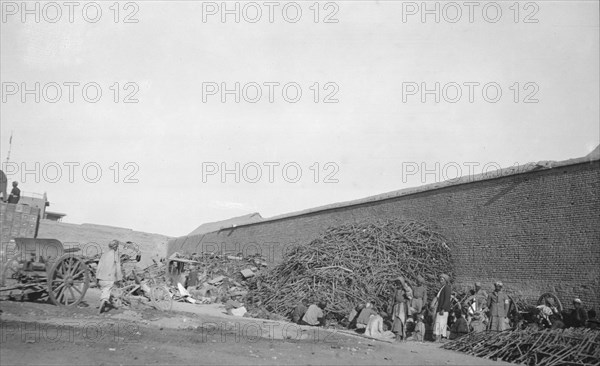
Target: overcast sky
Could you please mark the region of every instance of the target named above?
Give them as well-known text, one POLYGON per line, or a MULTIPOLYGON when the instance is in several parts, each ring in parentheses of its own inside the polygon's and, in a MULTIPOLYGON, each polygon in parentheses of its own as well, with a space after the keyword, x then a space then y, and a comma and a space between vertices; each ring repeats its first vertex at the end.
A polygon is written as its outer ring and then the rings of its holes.
MULTIPOLYGON (((23 192, 47 192, 51 210, 66 213, 65 222, 106 224, 174 236, 186 235, 200 224, 255 212, 265 217, 482 172, 483 167, 508 166, 542 160, 561 160, 588 155, 599 143, 599 1, 477 2, 471 7, 428 2, 429 9, 439 6, 439 24, 432 13, 422 18, 421 2, 367 1, 305 2, 239 3, 239 23, 222 11, 221 2, 179 1, 140 1, 120 4, 118 15, 113 2, 96 2, 103 11, 98 16, 96 6, 80 2, 69 20, 69 8, 59 1, 60 17, 56 6, 38 1, 40 22, 35 22, 35 2, 27 2, 32 13, 22 16, 21 2, 2 2, 1 45, 1 76, 2 86, 0 157, 5 167, 11 131, 14 139, 7 173, 19 169, 8 178, 19 181, 23 192), (235 102, 235 83, 239 83, 239 101, 235 102), (222 167, 233 171, 223 177, 222 167), (23 167, 33 172, 22 176, 23 167)), ((236 2, 228 2, 228 9, 235 10, 236 2)))

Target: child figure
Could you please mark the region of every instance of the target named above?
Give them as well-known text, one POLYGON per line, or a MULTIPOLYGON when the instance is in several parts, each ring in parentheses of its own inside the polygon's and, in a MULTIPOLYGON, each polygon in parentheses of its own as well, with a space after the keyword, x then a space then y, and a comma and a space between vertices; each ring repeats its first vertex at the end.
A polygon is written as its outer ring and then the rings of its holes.
POLYGON ((474 333, 480 333, 485 331, 486 330, 486 326, 483 321, 482 318, 482 314, 479 312, 475 312, 469 326, 470 331, 474 333))
POLYGON ((413 339, 422 343, 424 340, 426 330, 425 327, 423 314, 417 314, 417 321, 415 324, 413 339))
POLYGON ((467 322, 463 317, 462 311, 460 309, 456 309, 454 313, 456 318, 454 322, 451 327, 449 339, 453 340, 458 338, 464 335, 469 333, 469 328, 467 322))

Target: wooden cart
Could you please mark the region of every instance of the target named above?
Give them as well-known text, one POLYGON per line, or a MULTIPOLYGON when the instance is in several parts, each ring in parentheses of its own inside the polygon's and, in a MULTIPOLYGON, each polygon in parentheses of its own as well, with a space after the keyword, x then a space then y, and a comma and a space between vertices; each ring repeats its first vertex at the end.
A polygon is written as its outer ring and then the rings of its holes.
POLYGON ((59 306, 75 306, 83 300, 90 283, 90 271, 84 260, 73 253, 76 251, 66 251, 61 242, 54 239, 14 238, 16 246, 11 257, 2 264, 2 272, 0 280, 0 292, 9 292, 12 297, 47 299, 59 306))

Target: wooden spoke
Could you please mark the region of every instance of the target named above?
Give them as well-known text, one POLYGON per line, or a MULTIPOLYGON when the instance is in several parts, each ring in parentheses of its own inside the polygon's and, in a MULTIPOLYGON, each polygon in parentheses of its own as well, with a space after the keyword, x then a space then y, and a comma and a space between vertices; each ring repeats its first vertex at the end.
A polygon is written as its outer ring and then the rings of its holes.
POLYGON ((60 290, 58 298, 57 297, 59 304, 64 295, 64 288, 60 290))
POLYGON ((75 278, 79 278, 79 276, 83 274, 85 271, 86 273, 86 269, 82 269, 82 270, 78 272, 71 277, 75 278))
POLYGON ((58 291, 65 286, 65 283, 64 282, 58 286, 54 289, 54 291, 58 291))
POLYGON ((80 267, 81 263, 82 262, 77 262, 76 264, 72 266, 72 270, 70 271, 69 275, 73 276, 77 269, 80 267))
POLYGON ((74 302, 76 299, 76 297, 73 291, 73 287, 69 287, 68 289, 71 295, 71 297, 73 300, 74 302))

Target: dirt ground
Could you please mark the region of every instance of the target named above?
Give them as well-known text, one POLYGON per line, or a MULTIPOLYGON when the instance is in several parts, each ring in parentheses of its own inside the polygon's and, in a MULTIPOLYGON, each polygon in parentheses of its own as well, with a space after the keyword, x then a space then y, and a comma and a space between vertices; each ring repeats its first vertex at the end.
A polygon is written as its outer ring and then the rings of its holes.
POLYGON ((43 364, 47 365, 170 364, 294 364, 318 365, 323 364, 354 365, 501 365, 505 363, 481 359, 441 349, 436 344, 409 342, 389 344, 330 329, 302 327, 289 323, 229 316, 220 305, 197 305, 177 303, 172 311, 165 313, 144 306, 135 311, 122 309, 110 311, 102 315, 97 314, 98 292, 91 288, 86 296, 86 306, 68 309, 44 303, 0 301, 0 365, 43 364))

